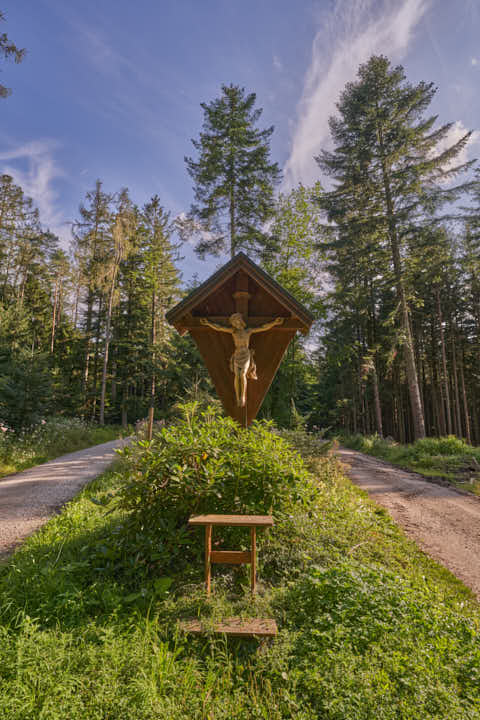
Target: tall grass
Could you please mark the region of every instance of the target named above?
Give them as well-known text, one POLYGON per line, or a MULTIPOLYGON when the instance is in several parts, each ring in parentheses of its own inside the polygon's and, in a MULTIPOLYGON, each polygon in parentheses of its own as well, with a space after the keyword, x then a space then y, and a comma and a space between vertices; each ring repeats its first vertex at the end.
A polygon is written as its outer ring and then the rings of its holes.
POLYGON ((388 461, 401 467, 415 471, 431 478, 440 478, 476 493, 480 494, 480 447, 473 447, 467 444, 464 440, 452 435, 439 438, 425 438, 408 445, 402 445, 391 440, 382 438, 377 435, 367 436, 357 435, 339 437, 340 442, 345 446, 388 461))

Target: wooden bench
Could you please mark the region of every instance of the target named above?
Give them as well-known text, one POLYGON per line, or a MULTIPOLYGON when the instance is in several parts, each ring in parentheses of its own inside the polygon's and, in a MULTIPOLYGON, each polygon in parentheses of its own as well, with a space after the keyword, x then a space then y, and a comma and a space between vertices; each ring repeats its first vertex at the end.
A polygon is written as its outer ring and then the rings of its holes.
POLYGON ((205 579, 207 595, 210 595, 211 587, 211 563, 237 564, 251 564, 251 591, 255 594, 256 584, 256 528, 272 527, 274 523, 272 516, 238 515, 213 515, 206 515, 192 516, 188 521, 191 526, 205 526, 205 579), (251 550, 246 552, 225 550, 221 551, 212 551, 212 526, 243 527, 250 527, 251 541, 251 550))

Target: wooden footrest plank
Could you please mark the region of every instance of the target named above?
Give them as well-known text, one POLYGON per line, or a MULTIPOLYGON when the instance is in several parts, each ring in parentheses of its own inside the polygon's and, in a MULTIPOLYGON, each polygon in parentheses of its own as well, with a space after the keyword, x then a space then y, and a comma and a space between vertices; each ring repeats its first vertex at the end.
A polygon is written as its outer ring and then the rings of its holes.
MULTIPOLYGON (((276 637, 278 630, 275 619, 255 619, 227 618, 221 622, 216 623, 213 627, 213 632, 234 637, 252 638, 259 637, 276 637)), ((180 622, 180 628, 186 632, 196 634, 206 634, 212 631, 212 628, 198 620, 189 620, 180 622)))

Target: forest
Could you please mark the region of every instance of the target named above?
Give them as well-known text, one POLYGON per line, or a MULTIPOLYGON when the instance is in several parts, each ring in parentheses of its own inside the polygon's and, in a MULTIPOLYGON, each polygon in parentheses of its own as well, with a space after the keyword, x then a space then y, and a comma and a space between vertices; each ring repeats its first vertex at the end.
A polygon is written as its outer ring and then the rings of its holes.
POLYGON ((179 336, 166 322, 165 313, 199 282, 181 283, 181 264, 183 243, 193 243, 209 274, 241 249, 307 306, 317 319, 309 337, 292 342, 260 413, 284 427, 389 436, 402 443, 428 436, 457 435, 472 444, 480 444, 479 354, 480 350, 480 171, 465 155, 471 132, 451 142, 453 124, 431 114, 430 105, 437 90, 430 82, 409 83, 402 66, 393 66, 385 56, 372 56, 344 88, 330 122, 331 144, 318 155, 318 182, 285 190, 279 165, 271 159, 270 141, 274 127, 263 128, 256 95, 235 84, 223 86, 217 98, 202 104, 204 123, 193 145, 193 156, 184 159, 195 198, 189 213, 174 218, 153 188, 150 201, 137 205, 127 187, 106 188, 100 178, 79 202, 78 216, 71 218, 71 240, 68 248, 45 226, 35 204, 9 174, 0 177, 0 420, 4 428, 20 429, 53 415, 77 416, 97 424, 133 424, 154 407, 156 419, 165 419, 180 399, 215 395, 193 342, 179 336))

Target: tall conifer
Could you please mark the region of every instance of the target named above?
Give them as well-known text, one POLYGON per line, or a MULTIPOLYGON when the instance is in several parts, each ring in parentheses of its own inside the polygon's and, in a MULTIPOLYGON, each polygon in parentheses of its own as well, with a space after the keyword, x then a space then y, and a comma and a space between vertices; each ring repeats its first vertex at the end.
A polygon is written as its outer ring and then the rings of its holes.
POLYGON ((335 148, 332 152, 323 151, 318 159, 320 167, 336 181, 336 188, 324 195, 322 201, 330 219, 337 223, 340 233, 345 232, 350 242, 355 242, 350 227, 354 223, 388 246, 398 302, 397 318, 404 355, 415 438, 425 437, 425 427, 411 324, 409 296, 405 258, 407 239, 413 246, 415 234, 423 227, 438 220, 438 211, 446 203, 455 201, 466 188, 463 184, 455 187, 449 182, 457 173, 467 168, 469 163, 452 165, 468 141, 471 133, 465 133, 461 140, 442 150, 452 124, 447 124, 435 129, 436 116, 424 116, 436 91, 432 83, 421 82, 416 85, 408 84, 402 66, 392 67, 387 58, 374 56, 358 71, 358 80, 347 84, 337 105, 339 116, 329 120, 335 148), (355 198, 361 198, 360 206, 355 198))
POLYGON ((269 143, 274 126, 261 130, 257 126, 263 109, 254 108, 256 97, 255 93, 246 94, 244 88, 233 85, 222 85, 222 95, 210 103, 201 103, 204 114, 203 128, 198 140, 192 140, 199 159, 185 158, 187 169, 194 182, 195 203, 191 207, 190 218, 201 237, 196 249, 200 256, 229 252, 232 258, 240 249, 255 251, 263 244, 264 236, 262 226, 272 215, 274 206, 273 191, 281 176, 277 163, 271 163, 269 143))

